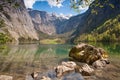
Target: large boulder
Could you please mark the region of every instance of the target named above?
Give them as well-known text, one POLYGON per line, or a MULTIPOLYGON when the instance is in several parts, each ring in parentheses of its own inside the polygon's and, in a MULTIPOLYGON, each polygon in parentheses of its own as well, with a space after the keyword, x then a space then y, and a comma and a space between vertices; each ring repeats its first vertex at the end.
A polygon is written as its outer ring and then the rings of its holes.
POLYGON ((103 49, 101 48, 97 48, 91 45, 86 44, 82 43, 83 44, 79 44, 71 49, 69 53, 69 56, 76 60, 80 62, 84 62, 88 64, 91 64, 97 60, 102 59, 103 60, 107 60, 108 56, 107 52, 103 49))

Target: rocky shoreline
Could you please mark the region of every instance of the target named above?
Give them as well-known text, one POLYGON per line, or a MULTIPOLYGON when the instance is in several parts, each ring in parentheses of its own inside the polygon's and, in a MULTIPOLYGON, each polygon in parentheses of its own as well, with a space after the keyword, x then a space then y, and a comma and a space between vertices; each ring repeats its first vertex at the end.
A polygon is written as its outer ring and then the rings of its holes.
POLYGON ((38 72, 33 72, 31 75, 33 79, 38 80, 85 80, 83 79, 92 80, 90 79, 94 80, 96 79, 95 75, 101 75, 99 74, 103 71, 101 70, 106 67, 106 65, 110 63, 108 59, 108 55, 106 51, 103 49, 94 47, 94 46, 82 43, 83 44, 80 44, 76 46, 71 49, 69 55, 74 61, 71 61, 63 62, 57 66, 50 72, 48 70, 47 75, 40 76, 42 75, 38 72))
MULTIPOLYGON (((100 78, 102 78, 106 75, 102 75, 106 73, 109 68, 113 65, 109 64, 110 63, 108 59, 108 55, 107 52, 103 49, 94 47, 94 46, 86 44, 82 43, 84 44, 80 44, 72 48, 69 53, 69 57, 73 58, 72 59, 72 61, 68 61, 60 63, 58 66, 54 67, 55 68, 51 70, 47 70, 49 71, 42 73, 44 72, 34 72, 26 76, 26 80, 100 80, 100 78), (107 65, 108 64, 110 65, 107 65)), ((0 80, 14 80, 12 76, 2 75, 0 76, 0 80)), ((105 80, 107 79, 103 79, 101 80, 105 80)))

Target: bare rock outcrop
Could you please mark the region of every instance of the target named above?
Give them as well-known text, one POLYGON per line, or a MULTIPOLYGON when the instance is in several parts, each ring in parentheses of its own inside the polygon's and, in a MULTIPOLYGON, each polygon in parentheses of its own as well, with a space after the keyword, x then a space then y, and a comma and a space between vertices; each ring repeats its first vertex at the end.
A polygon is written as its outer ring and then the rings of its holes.
POLYGON ((29 39, 33 40, 36 40, 40 39, 38 37, 38 35, 35 29, 31 18, 27 11, 27 10, 24 4, 23 0, 16 0, 18 1, 14 0, 12 0, 14 1, 10 0, 9 1, 12 1, 10 4, 8 1, 8 0, 6 0, 1 0, 0 2, 2 10, 1 8, 0 11, 0 19, 4 21, 5 25, 2 29, 1 27, 0 30, 2 30, 5 34, 9 35, 10 38, 11 36, 12 41, 18 43, 22 38, 22 40, 24 39, 29 40, 27 39, 31 40, 29 39))

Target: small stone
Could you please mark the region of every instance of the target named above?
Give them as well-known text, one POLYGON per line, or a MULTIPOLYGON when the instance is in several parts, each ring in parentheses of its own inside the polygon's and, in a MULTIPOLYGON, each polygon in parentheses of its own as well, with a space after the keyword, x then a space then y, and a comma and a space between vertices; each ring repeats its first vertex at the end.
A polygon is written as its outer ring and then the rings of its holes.
POLYGON ((39 72, 33 72, 31 75, 33 79, 37 78, 39 74, 39 72))
POLYGON ((11 76, 4 75, 0 75, 0 80, 13 80, 13 77, 11 76))

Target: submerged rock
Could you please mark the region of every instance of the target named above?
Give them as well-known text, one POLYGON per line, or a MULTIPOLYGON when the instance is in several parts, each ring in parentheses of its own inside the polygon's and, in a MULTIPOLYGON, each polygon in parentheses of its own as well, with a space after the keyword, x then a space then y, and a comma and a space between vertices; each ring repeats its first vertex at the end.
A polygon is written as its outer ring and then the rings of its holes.
POLYGON ((13 80, 13 77, 11 76, 4 75, 0 75, 0 80, 13 80))
POLYGON ((107 60, 108 56, 107 52, 103 49, 101 48, 97 48, 91 45, 86 44, 82 43, 83 44, 80 44, 72 48, 69 53, 69 56, 76 60, 80 62, 84 62, 88 64, 91 64, 96 61, 100 59, 104 59, 107 60))
POLYGON ((61 80, 84 80, 84 79, 80 73, 73 72, 69 74, 68 74, 64 76, 63 76, 61 80))

